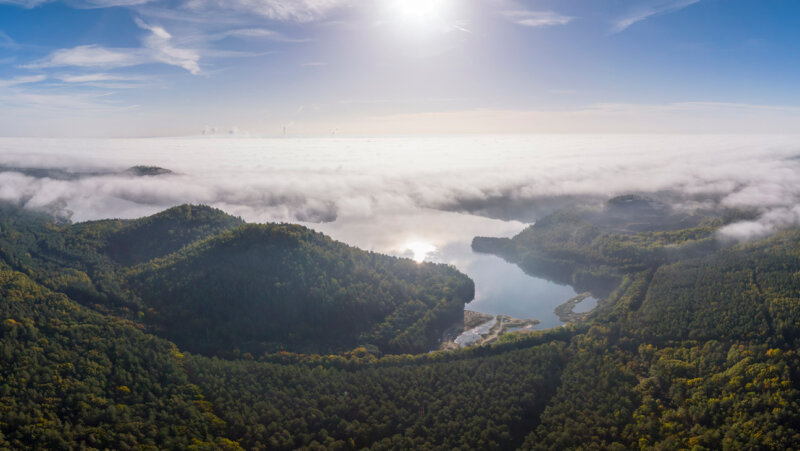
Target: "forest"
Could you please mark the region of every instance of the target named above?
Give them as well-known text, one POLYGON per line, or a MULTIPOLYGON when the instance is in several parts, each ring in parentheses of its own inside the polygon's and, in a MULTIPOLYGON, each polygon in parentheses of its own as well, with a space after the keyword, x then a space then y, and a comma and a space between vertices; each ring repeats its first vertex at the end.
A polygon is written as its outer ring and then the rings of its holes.
POLYGON ((474 249, 503 256, 531 273, 584 287, 603 300, 584 321, 556 329, 505 335, 491 345, 431 352, 441 328, 452 323, 475 292, 471 280, 451 267, 412 262, 357 250, 306 228, 288 224, 252 225, 205 206, 180 206, 148 218, 71 224, 6 205, 0 212, 0 448, 95 449, 796 449, 800 443, 800 230, 789 227, 761 240, 740 243, 724 242, 716 237, 720 226, 753 214, 745 211, 680 213, 629 195, 596 207, 571 207, 549 215, 511 239, 475 238, 474 249))
POLYGON ((463 306, 474 297, 473 281, 449 266, 415 262, 359 250, 301 226, 286 224, 245 224, 242 220, 204 206, 183 205, 146 218, 124 221, 112 220, 73 224, 57 224, 42 214, 30 213, 7 205, 0 208, 0 251, 8 265, 55 291, 61 292, 83 305, 139 323, 150 332, 171 340, 185 350, 207 355, 228 356, 287 350, 320 353, 340 352, 364 345, 377 352, 410 353, 424 352, 436 347, 442 331, 462 319, 463 306))

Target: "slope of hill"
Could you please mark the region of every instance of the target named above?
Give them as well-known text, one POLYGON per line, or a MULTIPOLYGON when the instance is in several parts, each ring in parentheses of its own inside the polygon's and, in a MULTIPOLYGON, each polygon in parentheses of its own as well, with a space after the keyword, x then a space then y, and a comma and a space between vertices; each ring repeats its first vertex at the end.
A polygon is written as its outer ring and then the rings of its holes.
POLYGON ((168 255, 194 242, 243 225, 244 221, 226 214, 219 210, 204 206, 181 205, 146 218, 124 222, 124 226, 109 236, 102 251, 112 259, 125 265, 133 265, 168 255))
POLYGON ((436 346, 444 329, 462 318, 464 304, 474 296, 473 282, 450 267, 416 262, 360 251, 300 226, 288 225, 248 225, 213 237, 166 258, 135 267, 128 275, 132 288, 155 313, 148 315, 164 334, 185 349, 206 354, 239 348, 242 352, 260 353, 285 349, 322 353, 336 352, 362 345, 374 345, 385 352, 424 352, 436 346))
POLYGON ((637 196, 622 196, 611 200, 601 209, 576 206, 560 210, 540 220, 512 238, 476 237, 471 245, 475 251, 496 254, 520 266, 524 271, 575 286, 582 290, 590 290, 605 296, 618 285, 624 275, 655 267, 664 263, 710 254, 721 246, 714 236, 715 231, 721 226, 749 215, 749 212, 729 211, 722 214, 698 212, 694 214, 677 213, 662 205, 637 196))
POLYGON ((159 257, 129 267, 104 245, 129 224, 119 220, 72 226, 55 224, 40 216, 0 209, 0 398, 0 447, 86 448, 328 449, 796 449, 800 440, 800 229, 787 229, 759 241, 738 244, 717 242, 714 231, 733 216, 689 218, 675 216, 673 226, 643 231, 627 225, 654 221, 663 210, 647 207, 640 223, 630 212, 647 206, 624 199, 611 208, 625 218, 562 211, 542 220, 512 240, 478 239, 530 271, 580 282, 605 290, 597 309, 581 323, 542 332, 505 335, 492 346, 410 355, 380 353, 422 349, 442 320, 473 293, 472 283, 450 267, 428 265, 362 252, 307 229, 290 225, 243 225, 203 234, 185 230, 162 235, 187 237, 147 251, 159 257), (91 293, 97 296, 78 299, 93 309, 80 306, 71 293, 91 293), (177 343, 145 334, 152 331, 177 343), (187 349, 215 356, 191 355, 187 349))
POLYGON ((423 352, 436 347, 444 329, 462 318, 463 305, 475 296, 472 281, 451 267, 416 262, 361 251, 296 225, 246 225, 241 220, 207 207, 186 205, 138 220, 110 220, 63 226, 47 221, 46 217, 6 206, 0 220, 0 248, 13 268, 25 272, 49 288, 64 293, 83 304, 151 325, 157 334, 176 340, 183 348, 207 354, 287 349, 317 352, 338 352, 360 345, 372 345, 384 352, 423 352))
POLYGON ((79 447, 98 449, 130 449, 140 446, 153 448, 186 448, 192 445, 213 448, 228 443, 217 436, 223 422, 204 407, 202 394, 189 381, 182 368, 182 356, 173 344, 143 333, 127 321, 101 315, 79 306, 62 294, 53 293, 24 275, 0 264, 0 387, 0 448, 21 449, 67 449, 79 447))
POLYGON ((608 449, 654 448, 659 449, 789 449, 800 445, 800 401, 799 346, 800 319, 800 230, 789 228, 757 242, 735 244, 716 241, 715 229, 742 214, 738 212, 700 221, 696 227, 649 232, 611 231, 600 221, 592 221, 591 216, 563 210, 541 221, 512 239, 475 239, 475 249, 496 251, 531 273, 585 282, 588 289, 611 290, 588 320, 589 332, 575 336, 569 349, 569 363, 564 369, 561 386, 539 419, 541 424, 525 439, 524 449, 572 449, 591 444, 608 449))

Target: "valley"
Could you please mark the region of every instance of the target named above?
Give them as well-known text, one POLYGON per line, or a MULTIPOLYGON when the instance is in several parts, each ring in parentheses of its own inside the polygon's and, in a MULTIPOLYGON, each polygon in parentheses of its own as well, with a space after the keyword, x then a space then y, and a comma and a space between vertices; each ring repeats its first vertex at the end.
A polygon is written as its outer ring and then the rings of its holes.
POLYGON ((571 324, 543 330, 527 330, 538 321, 464 312, 477 287, 451 266, 416 262, 359 251, 305 228, 286 224, 251 225, 206 206, 181 206, 144 219, 67 224, 54 222, 47 216, 4 206, 0 220, 3 334, 0 338, 0 444, 11 448, 24 443, 44 447, 189 447, 223 449, 364 448, 572 448, 591 441, 607 448, 703 446, 710 448, 749 446, 784 447, 800 439, 794 429, 800 398, 795 371, 800 357, 796 354, 800 231, 791 228, 754 243, 718 243, 713 233, 737 212, 703 218, 687 229, 636 231, 607 226, 616 209, 612 202, 603 215, 577 207, 552 214, 510 239, 475 239, 476 249, 492 250, 537 276, 574 284, 604 299, 588 314, 573 311, 589 293, 569 296, 557 311, 571 324), (455 319, 480 330, 473 346, 429 353, 455 319), (141 426, 153 417, 161 417, 162 430, 141 426), (129 244, 143 236, 147 245, 120 247, 117 236, 129 244), (292 285, 296 278, 315 282, 292 285))

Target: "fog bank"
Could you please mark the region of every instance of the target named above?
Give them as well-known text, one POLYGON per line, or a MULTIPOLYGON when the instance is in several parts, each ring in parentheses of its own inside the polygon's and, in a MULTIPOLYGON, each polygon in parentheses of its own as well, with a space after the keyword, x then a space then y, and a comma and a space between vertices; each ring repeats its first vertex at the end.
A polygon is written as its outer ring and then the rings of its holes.
POLYGON ((738 239, 765 235, 781 227, 800 223, 800 137, 767 135, 715 136, 595 135, 535 136, 502 136, 293 139, 231 139, 209 138, 110 140, 0 139, 0 199, 61 214, 77 221, 113 217, 126 218, 143 216, 180 203, 205 203, 252 221, 281 221, 348 224, 392 216, 414 215, 427 209, 471 213, 487 217, 532 221, 566 201, 598 201, 626 193, 652 194, 680 209, 735 207, 759 210, 759 219, 726 227, 721 233, 738 239), (175 174, 136 176, 124 171, 134 165, 152 165, 171 169, 175 174), (57 177, 35 169, 54 169, 57 177))

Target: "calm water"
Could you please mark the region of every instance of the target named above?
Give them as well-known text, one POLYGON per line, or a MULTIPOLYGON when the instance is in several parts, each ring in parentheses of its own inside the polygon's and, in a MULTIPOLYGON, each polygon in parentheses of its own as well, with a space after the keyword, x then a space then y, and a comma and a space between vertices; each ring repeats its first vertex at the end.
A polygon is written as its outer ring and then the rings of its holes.
POLYGON ((588 297, 583 300, 577 305, 573 308, 573 312, 578 313, 584 313, 588 312, 592 310, 596 307, 598 302, 596 298, 588 297))
POLYGON ((502 221, 465 214, 422 209, 412 213, 393 216, 390 221, 338 221, 326 224, 308 224, 309 226, 328 234, 339 240, 362 248, 398 256, 413 258, 415 254, 413 250, 420 243, 426 244, 423 248, 432 250, 424 257, 424 261, 452 264, 475 281, 475 299, 464 307, 469 310, 495 315, 502 314, 521 319, 537 319, 542 322, 535 329, 558 327, 563 324, 552 310, 559 305, 578 294, 572 287, 527 275, 519 267, 493 255, 472 252, 471 243, 474 236, 495 236, 510 237, 522 231, 528 225, 514 221, 502 221), (419 229, 424 224, 426 229, 419 229))
POLYGON ((572 287, 554 283, 544 279, 529 276, 516 266, 494 255, 473 253, 469 247, 459 243, 446 247, 437 258, 441 262, 455 261, 456 266, 475 281, 476 291, 475 299, 464 308, 494 315, 502 314, 521 319, 537 319, 542 322, 535 329, 543 329, 557 327, 563 324, 553 312, 556 307, 577 294, 572 287))

